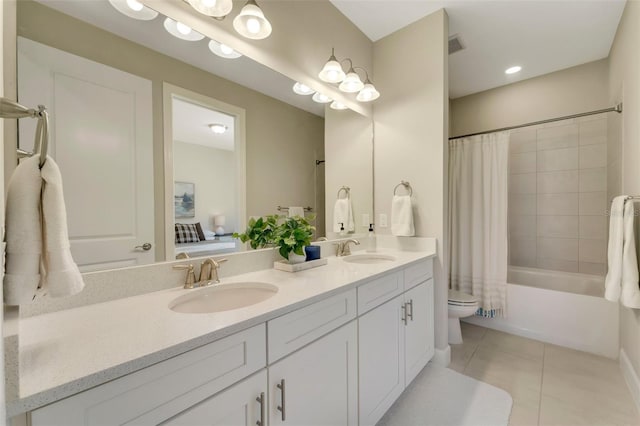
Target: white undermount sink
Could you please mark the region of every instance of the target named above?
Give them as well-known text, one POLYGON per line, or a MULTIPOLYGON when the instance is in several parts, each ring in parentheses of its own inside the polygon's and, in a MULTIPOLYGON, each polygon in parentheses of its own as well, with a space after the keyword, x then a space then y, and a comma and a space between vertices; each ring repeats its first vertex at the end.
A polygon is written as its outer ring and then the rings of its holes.
POLYGON ((356 254, 343 257, 344 261, 349 263, 364 264, 373 264, 384 263, 396 260, 396 257, 388 255, 372 253, 365 254, 356 254))
POLYGON ((266 300, 274 296, 278 291, 278 287, 271 284, 255 282, 239 282, 241 283, 221 284, 194 291, 175 299, 169 304, 169 308, 175 312, 184 313, 211 313, 227 311, 241 308, 253 305, 266 300))

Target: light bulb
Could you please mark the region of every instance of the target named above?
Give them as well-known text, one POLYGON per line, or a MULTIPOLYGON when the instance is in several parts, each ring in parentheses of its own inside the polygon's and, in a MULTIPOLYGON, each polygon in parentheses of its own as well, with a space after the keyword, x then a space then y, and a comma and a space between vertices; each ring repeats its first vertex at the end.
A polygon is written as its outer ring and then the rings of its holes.
POLYGON ((380 97, 380 94, 368 79, 367 82, 357 95, 356 99, 361 102, 369 102, 374 100, 380 97))
POLYGON ((224 44, 220 44, 220 50, 225 54, 230 55, 234 53, 236 51, 230 47, 224 44))
POLYGON ((215 0, 202 0, 202 4, 206 7, 214 7, 216 5, 217 1, 215 0))
POLYGON ((360 91, 364 86, 357 73, 352 69, 347 73, 347 74, 342 82, 339 86, 339 90, 344 91, 342 92, 352 93, 360 91))
POLYGON ((257 19, 253 18, 249 18, 247 21, 246 26, 248 31, 253 34, 257 34, 260 30, 261 26, 259 21, 257 19))
POLYGON ((186 0, 196 11, 207 16, 218 17, 216 18, 224 17, 230 13, 233 7, 232 0, 186 0))
POLYGON ((179 21, 177 22, 176 23, 176 28, 178 32, 184 35, 187 35, 191 33, 192 29, 188 26, 179 21))
POLYGON ((144 7, 144 5, 138 1, 136 0, 126 0, 126 3, 128 7, 134 11, 138 12, 142 10, 144 7))

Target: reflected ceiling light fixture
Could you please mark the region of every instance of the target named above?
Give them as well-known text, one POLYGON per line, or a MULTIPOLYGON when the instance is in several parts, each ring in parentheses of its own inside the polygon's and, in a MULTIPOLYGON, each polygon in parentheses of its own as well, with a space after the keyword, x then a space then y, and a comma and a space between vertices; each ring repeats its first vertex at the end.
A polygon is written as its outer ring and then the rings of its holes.
POLYGON ((248 0, 247 2, 238 15, 233 19, 233 28, 241 35, 247 38, 257 40, 266 38, 272 33, 272 26, 265 16, 262 10, 257 4, 255 0, 248 0))
POLYGON ((153 20, 158 16, 158 12, 155 11, 145 6, 140 2, 136 0, 109 0, 109 3, 117 10, 121 13, 131 18, 141 20, 153 20))
POLYGON ((356 99, 361 102, 368 102, 373 101, 380 97, 380 93, 376 89, 369 77, 368 73, 365 68, 354 66, 351 58, 346 58, 342 60, 338 60, 335 55, 335 51, 333 47, 331 55, 318 75, 321 80, 330 83, 339 84, 338 89, 347 93, 354 93, 358 92, 356 99), (345 73, 341 65, 348 60, 349 66, 348 71, 345 73), (356 70, 362 70, 365 74, 365 81, 363 82, 356 70))
POLYGON ((333 101, 330 105, 330 109, 331 108, 335 110, 344 110, 348 108, 345 104, 342 103, 337 101, 333 101))
POLYGON ((309 87, 301 83, 297 82, 296 82, 293 87, 293 91, 297 94, 302 95, 310 95, 315 93, 315 91, 309 87))
POLYGON ((182 22, 176 21, 170 18, 166 18, 164 22, 164 26, 167 31, 172 35, 183 40, 192 41, 197 41, 202 40, 204 36, 182 22))
POLYGON ((505 70, 505 74, 514 74, 519 72, 523 68, 520 66, 514 66, 505 70))
POLYGON ((214 40, 210 40, 208 44, 210 51, 216 55, 224 58, 233 59, 243 56, 232 48, 224 44, 214 40))
POLYGON ((216 18, 223 18, 230 13, 233 7, 232 0, 186 0, 195 10, 204 15, 216 18))
POLYGON ((325 95, 319 92, 317 92, 313 95, 312 100, 318 103, 327 103, 332 102, 332 99, 325 95))
POLYGON ((335 56, 334 51, 333 47, 331 55, 318 75, 321 80, 325 82, 332 83, 340 83, 345 78, 345 74, 342 68, 340 63, 335 56))
POLYGON ((222 134, 226 132, 228 128, 227 126, 222 124, 216 123, 212 124, 209 124, 209 127, 212 132, 216 134, 222 134))

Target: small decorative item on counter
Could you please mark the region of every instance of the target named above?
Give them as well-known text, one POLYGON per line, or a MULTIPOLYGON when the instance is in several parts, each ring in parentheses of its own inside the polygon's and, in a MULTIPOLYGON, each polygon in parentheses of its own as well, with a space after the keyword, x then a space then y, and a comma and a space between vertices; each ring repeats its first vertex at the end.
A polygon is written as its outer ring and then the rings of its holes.
POLYGON ((376 252, 377 248, 377 240, 376 235, 374 229, 374 225, 371 223, 369 226, 367 242, 366 247, 366 252, 376 252))
POLYGON ((321 250, 320 246, 319 246, 310 245, 305 247, 306 259, 306 261, 310 261, 320 259, 321 255, 321 250))

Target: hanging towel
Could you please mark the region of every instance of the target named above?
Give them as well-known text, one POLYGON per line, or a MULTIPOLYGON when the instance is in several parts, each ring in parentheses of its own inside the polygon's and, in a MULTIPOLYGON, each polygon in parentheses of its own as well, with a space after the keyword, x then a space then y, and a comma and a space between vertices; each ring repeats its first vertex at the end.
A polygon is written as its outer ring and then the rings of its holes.
POLYGON ((622 305, 629 308, 640 309, 640 291, 639 282, 638 261, 636 255, 634 226, 635 212, 633 201, 627 201, 624 208, 624 214, 623 218, 624 226, 624 239, 622 259, 622 274, 621 293, 620 298, 622 305))
POLYGON ((341 229, 341 223, 343 223, 345 231, 350 232, 355 232, 355 226, 354 215, 351 200, 350 198, 343 198, 341 199, 337 199, 334 207, 333 224, 333 232, 339 233, 341 229))
POLYGON ((413 217, 411 197, 408 195, 394 195, 392 202, 391 227, 392 234, 395 236, 415 236, 415 231, 413 217))
POLYGON ((18 305, 31 302, 40 282, 40 262, 42 250, 42 230, 40 218, 40 200, 42 181, 39 166, 39 159, 35 156, 24 160, 18 165, 10 179, 8 186, 6 205, 6 245, 5 274, 3 282, 4 292, 4 302, 8 305, 18 305))
POLYGON ((71 256, 60 172, 54 161, 49 156, 41 171, 39 167, 39 156, 35 155, 23 161, 16 169, 9 183, 6 219, 6 273, 4 280, 5 304, 18 305, 32 301, 39 287, 53 297, 70 296, 82 290, 84 285, 81 275, 71 256))
POLYGON ((291 217, 298 216, 304 218, 304 208, 302 207, 294 206, 290 206, 288 209, 288 216, 291 217))
POLYGON ((605 299, 616 302, 620 299, 622 274, 623 252, 623 238, 624 222, 623 220, 626 195, 614 197, 610 211, 610 216, 608 250, 608 271, 605 280, 605 299))

